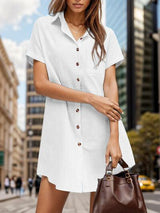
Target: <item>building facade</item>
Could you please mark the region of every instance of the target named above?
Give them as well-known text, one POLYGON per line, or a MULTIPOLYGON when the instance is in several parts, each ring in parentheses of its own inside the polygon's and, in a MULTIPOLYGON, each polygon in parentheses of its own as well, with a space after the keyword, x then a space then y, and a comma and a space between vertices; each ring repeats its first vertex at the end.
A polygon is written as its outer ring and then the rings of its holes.
POLYGON ((124 123, 127 129, 135 128, 142 114, 147 111, 158 112, 158 68, 157 43, 151 38, 150 34, 157 31, 157 1, 143 0, 118 0, 120 1, 112 0, 107 0, 106 9, 106 25, 112 28, 116 33, 123 52, 125 53, 126 61, 117 70, 117 80, 119 88, 119 101, 121 108, 125 111, 126 115, 124 119, 124 123))
POLYGON ((14 127, 13 135, 12 156, 12 176, 17 176, 15 177, 22 176, 20 177, 24 178, 24 163, 25 157, 24 159, 25 154, 24 152, 25 136, 25 132, 20 129, 16 124, 14 127))
POLYGON ((0 40, 0 181, 3 189, 4 185, 4 179, 7 174, 10 177, 14 175, 23 177, 24 173, 24 159, 23 144, 24 146, 23 140, 24 134, 17 125, 17 111, 18 107, 17 103, 18 97, 17 87, 19 84, 18 78, 15 71, 14 67, 8 56, 3 44, 1 37, 0 40))
POLYGON ((25 168, 26 168, 25 174, 25 178, 28 179, 29 177, 34 178, 36 177, 37 162, 39 151, 41 135, 41 131, 42 127, 44 110, 45 102, 45 96, 42 96, 36 93, 35 90, 33 82, 33 68, 27 61, 27 68, 26 77, 27 81, 26 82, 27 86, 26 93, 26 138, 25 149, 26 154, 25 158, 26 160, 26 164, 25 168))

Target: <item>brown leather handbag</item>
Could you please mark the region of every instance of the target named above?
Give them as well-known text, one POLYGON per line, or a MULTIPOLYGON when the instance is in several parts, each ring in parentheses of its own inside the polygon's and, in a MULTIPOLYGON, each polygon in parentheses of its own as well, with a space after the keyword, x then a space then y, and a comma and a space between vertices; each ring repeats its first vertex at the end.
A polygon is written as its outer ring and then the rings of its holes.
POLYGON ((112 173, 112 161, 110 161, 106 167, 106 171, 103 178, 99 179, 98 177, 98 183, 93 205, 93 212, 91 213, 111 213, 109 212, 116 213, 147 213, 147 211, 142 192, 139 185, 138 178, 139 174, 129 173, 129 169, 125 170, 128 166, 126 162, 122 159, 120 159, 118 163, 121 165, 124 171, 114 175, 112 173))

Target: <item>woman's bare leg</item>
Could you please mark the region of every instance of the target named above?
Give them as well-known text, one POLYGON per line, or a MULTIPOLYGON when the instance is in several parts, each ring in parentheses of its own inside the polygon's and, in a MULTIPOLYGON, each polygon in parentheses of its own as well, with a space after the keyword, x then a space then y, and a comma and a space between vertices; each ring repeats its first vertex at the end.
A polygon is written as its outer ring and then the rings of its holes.
POLYGON ((42 176, 41 181, 38 197, 36 209, 36 213, 62 213, 63 208, 66 200, 69 193, 70 192, 58 190, 55 187, 55 185, 49 182, 47 177, 46 176, 42 176))
POLYGON ((95 193, 97 192, 91 192, 90 195, 90 208, 89 213, 92 213, 93 209, 93 204, 95 196, 95 193))

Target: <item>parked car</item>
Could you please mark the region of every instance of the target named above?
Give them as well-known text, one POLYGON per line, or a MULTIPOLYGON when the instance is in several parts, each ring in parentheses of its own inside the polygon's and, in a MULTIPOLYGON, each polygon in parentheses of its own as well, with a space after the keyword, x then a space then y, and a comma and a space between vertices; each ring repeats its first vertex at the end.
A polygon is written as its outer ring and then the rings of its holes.
POLYGON ((139 175, 138 179, 140 186, 141 190, 144 191, 154 191, 155 189, 155 185, 153 181, 148 177, 144 175, 139 175))

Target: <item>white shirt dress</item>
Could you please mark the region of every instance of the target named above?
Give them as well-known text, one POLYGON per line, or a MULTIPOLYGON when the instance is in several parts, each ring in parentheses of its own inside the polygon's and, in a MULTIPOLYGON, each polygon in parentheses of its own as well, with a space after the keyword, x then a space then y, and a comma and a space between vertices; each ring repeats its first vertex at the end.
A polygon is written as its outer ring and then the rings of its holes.
MULTIPOLYGON (((76 192, 87 192, 96 191, 98 181, 96 179, 104 176, 106 165, 105 158, 106 148, 110 135, 110 122, 108 117, 97 111, 94 107, 89 104, 54 99, 46 96, 44 115, 38 161, 37 169, 37 173, 40 177, 43 175, 47 176, 49 181, 56 185, 56 189, 65 191, 76 192)), ((124 59, 116 36, 113 30, 105 25, 107 36, 104 44, 106 49, 107 54, 105 59, 97 68, 95 65, 99 58, 95 55, 95 64, 92 60, 91 52, 94 44, 94 40, 87 31, 76 41, 70 30, 64 17, 64 12, 59 12, 53 15, 48 15, 40 17, 35 21, 26 54, 29 61, 33 66, 33 58, 46 64, 49 81, 77 90, 95 94, 100 96, 104 96, 103 85, 105 70, 115 63, 117 68, 124 59)), ((122 157, 126 161, 130 168, 135 165, 135 161, 128 137, 121 118, 118 122, 119 128, 119 142, 122 153, 122 157)), ((118 164, 113 170, 113 174, 123 171, 122 167, 118 164)))

